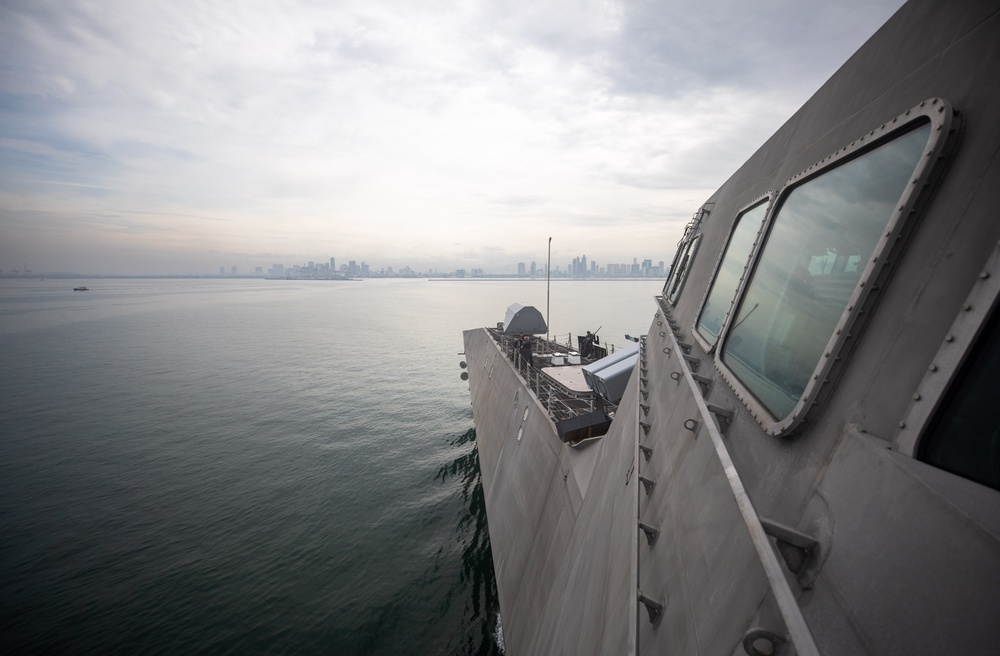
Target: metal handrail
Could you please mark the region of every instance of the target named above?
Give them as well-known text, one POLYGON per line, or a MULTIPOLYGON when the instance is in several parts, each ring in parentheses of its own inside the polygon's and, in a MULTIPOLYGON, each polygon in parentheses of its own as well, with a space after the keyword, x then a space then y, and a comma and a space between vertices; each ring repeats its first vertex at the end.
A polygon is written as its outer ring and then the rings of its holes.
MULTIPOLYGON (((776 601, 790 638, 799 656, 819 656, 819 652, 796 599, 787 581, 759 517, 753 506, 724 442, 711 410, 701 393, 701 388, 685 358, 679 357, 678 362, 699 410, 701 424, 707 430, 756 551, 757 555, 776 601)), ((680 345, 672 331, 667 331, 666 336, 676 353, 680 353, 680 345)), ((664 296, 655 296, 659 306, 666 316, 670 314, 664 296)))

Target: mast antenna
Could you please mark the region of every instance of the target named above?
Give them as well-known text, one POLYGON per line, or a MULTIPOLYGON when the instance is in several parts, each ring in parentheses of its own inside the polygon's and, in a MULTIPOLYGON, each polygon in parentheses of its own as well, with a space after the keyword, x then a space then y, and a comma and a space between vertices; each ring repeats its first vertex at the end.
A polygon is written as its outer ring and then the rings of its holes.
POLYGON ((550 291, 551 269, 551 244, 552 238, 549 236, 548 243, 548 259, 546 268, 547 276, 547 295, 546 318, 547 333, 546 336, 547 341, 549 340, 550 326, 549 314, 550 306, 550 291))

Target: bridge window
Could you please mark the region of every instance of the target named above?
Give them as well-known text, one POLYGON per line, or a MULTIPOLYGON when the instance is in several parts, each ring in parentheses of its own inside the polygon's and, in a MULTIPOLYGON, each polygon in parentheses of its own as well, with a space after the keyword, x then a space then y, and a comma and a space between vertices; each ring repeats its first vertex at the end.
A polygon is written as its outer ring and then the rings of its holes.
POLYGON ((945 396, 920 445, 917 457, 935 466, 996 489, 1000 489, 1000 424, 997 420, 997 392, 1000 388, 1000 311, 994 310, 993 314, 965 362, 956 381, 945 396))
POLYGON ((753 247, 756 241, 768 207, 767 198, 741 213, 737 217, 724 253, 721 259, 713 281, 707 293, 702 310, 696 325, 697 332, 706 341, 709 348, 714 345, 721 331, 724 322, 729 313, 740 282, 744 276, 753 247))
POLYGON ((778 423, 790 416, 831 351, 842 341, 834 332, 851 310, 852 295, 856 305, 862 297, 858 286, 873 259, 891 241, 882 237, 901 204, 907 201, 913 178, 931 136, 931 120, 912 121, 909 129, 869 149, 838 158, 830 167, 789 186, 779 199, 765 243, 720 348, 722 364, 778 423))
POLYGON ((701 236, 698 235, 681 243, 675 258, 675 263, 664 289, 664 294, 671 304, 676 304, 696 253, 701 236))

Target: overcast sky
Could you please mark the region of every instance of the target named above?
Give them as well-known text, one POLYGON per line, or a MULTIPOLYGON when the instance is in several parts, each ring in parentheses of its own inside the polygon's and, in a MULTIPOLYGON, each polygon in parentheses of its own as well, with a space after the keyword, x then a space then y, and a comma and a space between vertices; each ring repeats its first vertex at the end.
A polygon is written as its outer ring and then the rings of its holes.
POLYGON ((901 5, 901 0, 666 0, 658 2, 449 1, 195 0, 1 0, 0 5, 0 267, 4 271, 26 264, 32 271, 136 274, 217 272, 219 266, 248 268, 317 260, 364 260, 374 267, 482 267, 491 272, 513 272, 518 261, 544 261, 548 236, 553 236, 553 266, 584 254, 600 263, 669 260, 686 219, 901 5))

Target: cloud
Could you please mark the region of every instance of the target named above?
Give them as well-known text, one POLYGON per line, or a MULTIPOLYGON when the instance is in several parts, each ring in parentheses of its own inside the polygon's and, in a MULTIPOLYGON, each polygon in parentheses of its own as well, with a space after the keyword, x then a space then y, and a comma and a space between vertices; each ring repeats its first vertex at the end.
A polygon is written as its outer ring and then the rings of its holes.
POLYGON ((875 31, 901 3, 875 3, 864 0, 847 0, 837 3, 766 1, 749 6, 742 0, 704 0, 693 12, 689 3, 678 0, 630 3, 617 38, 610 48, 609 77, 620 92, 668 96, 685 95, 704 88, 731 88, 765 93, 790 85, 802 85, 808 90, 814 89, 875 31))
POLYGON ((225 264, 252 268, 258 253, 280 253, 292 258, 336 257, 403 266, 409 260, 471 267, 467 253, 507 266, 509 258, 479 250, 518 235, 521 242, 541 244, 558 229, 565 247, 588 251, 599 260, 668 259, 685 218, 895 9, 899 1, 842 3, 712 0, 694 6, 677 2, 314 2, 289 0, 145 2, 141 1, 12 0, 0 6, 0 244, 0 268, 30 255, 34 269, 58 269, 75 242, 74 260, 91 272, 104 265, 113 273, 169 273, 170 252, 187 272, 196 263, 208 273, 225 264), (635 253, 636 243, 655 243, 659 253, 635 253), (157 257, 116 257, 118 247, 157 257), (246 260, 218 263, 219 257, 243 253, 246 260), (664 237, 651 242, 657 225, 664 237))

